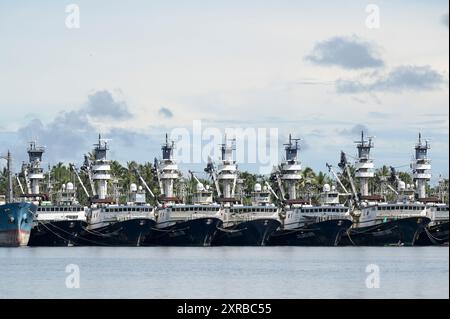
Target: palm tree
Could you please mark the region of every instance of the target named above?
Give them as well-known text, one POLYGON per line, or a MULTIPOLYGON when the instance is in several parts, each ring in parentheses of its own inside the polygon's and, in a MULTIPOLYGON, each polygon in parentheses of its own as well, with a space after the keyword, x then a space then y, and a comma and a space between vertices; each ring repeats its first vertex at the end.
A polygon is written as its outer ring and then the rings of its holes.
POLYGON ((300 193, 308 193, 316 177, 316 175, 313 169, 309 167, 307 167, 301 171, 301 177, 302 177, 298 184, 299 189, 300 193))
POLYGON ((370 186, 372 190, 374 193, 378 191, 380 191, 383 195, 386 191, 384 185, 387 182, 390 175, 390 168, 385 165, 382 166, 382 167, 375 170, 374 177, 371 181, 371 185, 370 186))
POLYGON ((400 180, 401 180, 407 184, 413 184, 413 180, 411 175, 409 174, 411 173, 405 172, 398 172, 398 176, 400 180))

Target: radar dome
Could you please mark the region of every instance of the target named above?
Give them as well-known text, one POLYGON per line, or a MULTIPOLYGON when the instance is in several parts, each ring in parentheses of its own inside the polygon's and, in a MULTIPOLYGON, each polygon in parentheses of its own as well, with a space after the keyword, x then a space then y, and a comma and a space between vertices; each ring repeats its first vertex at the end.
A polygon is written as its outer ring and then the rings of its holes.
POLYGON ((130 191, 132 192, 136 192, 137 190, 137 185, 134 183, 133 182, 130 186, 130 191))
POLYGON ((398 190, 405 190, 406 186, 406 183, 403 181, 399 181, 398 184, 398 190))
POLYGON ((144 188, 140 185, 138 188, 139 191, 142 191, 143 189, 144 188))
POLYGON ((74 190, 74 186, 73 183, 69 182, 68 184, 67 182, 66 189, 70 191, 73 190, 74 190))
POLYGON ((254 187, 254 191, 257 192, 261 192, 262 189, 261 184, 257 183, 256 183, 254 187))
POLYGON ((329 184, 324 184, 323 188, 323 192, 330 192, 331 188, 329 184))
POLYGON ((204 190, 204 185, 201 183, 197 183, 197 191, 199 192, 204 190))

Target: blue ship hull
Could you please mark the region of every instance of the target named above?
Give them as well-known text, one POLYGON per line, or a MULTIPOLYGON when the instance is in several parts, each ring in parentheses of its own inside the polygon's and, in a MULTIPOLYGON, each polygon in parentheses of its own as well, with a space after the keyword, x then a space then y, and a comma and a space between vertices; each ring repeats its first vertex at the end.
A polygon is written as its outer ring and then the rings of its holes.
POLYGON ((24 202, 13 203, 2 205, 0 207, 0 247, 4 246, 8 247, 27 246, 30 237, 30 233, 33 225, 33 220, 37 207, 36 205, 24 202))

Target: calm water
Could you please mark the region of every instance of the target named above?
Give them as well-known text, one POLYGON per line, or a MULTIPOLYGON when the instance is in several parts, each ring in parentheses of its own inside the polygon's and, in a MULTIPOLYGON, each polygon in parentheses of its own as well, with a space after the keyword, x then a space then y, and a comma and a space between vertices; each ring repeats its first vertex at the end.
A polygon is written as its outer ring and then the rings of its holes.
POLYGON ((376 248, 356 247, 305 248, 297 247, 275 248, 271 247, 251 248, 150 248, 146 247, 132 248, 99 248, 91 247, 49 248, 0 248, 0 298, 449 298, 449 247, 386 247, 376 248), (366 266, 375 263, 379 268, 379 288, 367 288, 366 279, 370 274, 366 272, 366 266), (80 288, 66 288, 66 277, 74 278, 75 273, 65 272, 68 264, 78 265, 80 288))

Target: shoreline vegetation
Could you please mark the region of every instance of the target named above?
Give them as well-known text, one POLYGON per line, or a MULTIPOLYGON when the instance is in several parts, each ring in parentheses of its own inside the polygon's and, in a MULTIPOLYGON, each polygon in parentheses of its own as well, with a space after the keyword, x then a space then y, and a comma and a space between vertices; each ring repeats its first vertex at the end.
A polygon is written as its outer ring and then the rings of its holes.
MULTIPOLYGON (((141 163, 130 161, 123 165, 114 159, 111 163, 111 174, 113 178, 110 182, 111 196, 117 204, 123 204, 127 202, 130 185, 134 183, 140 185, 136 170, 137 170, 157 197, 161 195, 153 164, 149 162, 141 163)), ((43 193, 48 194, 50 200, 56 200, 57 195, 62 189, 64 185, 70 182, 77 186, 77 197, 80 203, 85 205, 89 204, 89 199, 83 191, 78 182, 75 173, 68 164, 60 162, 46 169, 43 184, 43 193)), ((309 167, 305 167, 302 171, 302 177, 297 186, 301 197, 306 200, 315 203, 319 194, 325 184, 334 185, 339 189, 331 175, 320 171, 315 171, 309 167)), ((242 181, 241 190, 237 197, 245 204, 250 203, 255 184, 267 179, 273 188, 277 188, 276 183, 270 181, 270 176, 255 174, 243 171, 239 177, 242 181)), ((375 176, 370 182, 370 190, 374 193, 383 195, 387 201, 395 200, 396 196, 387 186, 390 176, 390 168, 385 165, 375 170, 375 176)), ((176 195, 185 202, 190 203, 192 194, 195 190, 197 182, 188 173, 184 173, 175 186, 176 195)), ((438 197, 445 203, 449 203, 449 196, 448 192, 449 178, 441 179, 437 185, 427 186, 427 193, 438 197)), ((7 172, 5 167, 0 173, 0 194, 5 194, 7 187, 7 172)), ((398 173, 399 178, 407 184, 414 184, 411 174, 403 171, 398 173)), ((348 179, 345 174, 337 173, 346 188, 350 185, 348 179)), ((15 176, 14 192, 16 196, 22 193, 15 176)), ((214 189, 213 184, 211 180, 198 177, 203 185, 210 185, 214 189)), ((85 185, 89 185, 88 175, 81 172, 80 177, 85 185)), ((24 177, 18 173, 17 178, 25 185, 24 177)), ((149 203, 156 204, 155 200, 149 197, 149 203)), ((277 199, 273 198, 275 203, 277 199)))

